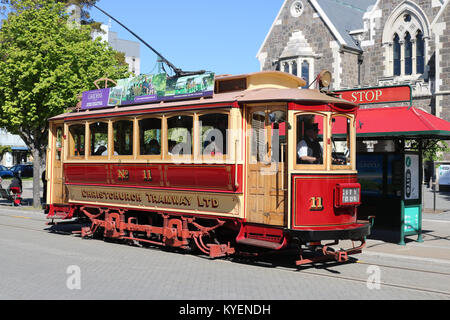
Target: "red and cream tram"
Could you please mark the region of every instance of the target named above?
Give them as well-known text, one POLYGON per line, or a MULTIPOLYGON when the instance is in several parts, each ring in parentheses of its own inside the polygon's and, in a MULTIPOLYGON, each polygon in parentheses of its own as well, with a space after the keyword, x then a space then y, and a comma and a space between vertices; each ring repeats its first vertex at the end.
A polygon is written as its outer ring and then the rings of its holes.
POLYGON ((187 249, 197 248, 212 257, 220 257, 247 251, 281 250, 296 245, 299 249, 299 264, 317 261, 303 257, 305 248, 321 248, 322 256, 344 261, 350 253, 360 252, 370 231, 369 223, 357 221, 357 208, 360 203, 360 186, 357 182, 355 123, 357 105, 314 90, 300 88, 306 85, 302 79, 282 72, 260 72, 237 76, 215 76, 214 93, 211 97, 173 101, 162 101, 70 112, 50 119, 49 144, 47 159, 47 209, 49 219, 86 219, 90 225, 79 230, 83 238, 99 234, 105 237, 151 245, 169 246, 187 249), (332 250, 325 242, 336 244, 340 240, 359 240, 362 245, 345 250, 332 250))

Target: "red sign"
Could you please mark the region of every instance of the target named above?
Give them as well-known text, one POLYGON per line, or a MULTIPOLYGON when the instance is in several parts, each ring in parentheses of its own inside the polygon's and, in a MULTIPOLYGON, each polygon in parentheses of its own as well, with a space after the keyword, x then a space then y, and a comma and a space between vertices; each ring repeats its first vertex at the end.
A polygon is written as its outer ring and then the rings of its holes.
POLYGON ((412 98, 411 87, 408 85, 404 85, 402 86, 382 87, 370 88, 354 89, 350 90, 336 91, 335 93, 339 94, 342 99, 350 101, 357 104, 371 104, 382 103, 403 102, 407 102, 411 103, 412 98))

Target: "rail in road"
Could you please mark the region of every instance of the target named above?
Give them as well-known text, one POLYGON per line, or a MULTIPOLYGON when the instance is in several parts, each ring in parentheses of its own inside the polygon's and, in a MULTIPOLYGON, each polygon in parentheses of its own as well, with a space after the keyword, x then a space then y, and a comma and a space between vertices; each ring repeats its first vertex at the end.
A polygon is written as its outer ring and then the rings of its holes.
MULTIPOLYGON (((307 275, 315 278, 340 280, 343 286, 352 286, 352 284, 365 285, 371 290, 383 290, 387 292, 394 289, 403 292, 403 296, 408 297, 412 293, 430 294, 436 299, 450 299, 450 272, 446 271, 450 264, 440 267, 435 263, 427 263, 426 259, 411 257, 404 259, 398 256, 362 254, 350 258, 349 262, 343 264, 333 263, 323 263, 312 266, 295 266, 293 257, 294 253, 288 251, 281 254, 270 254, 264 257, 256 259, 231 257, 225 260, 211 261, 213 269, 216 262, 218 268, 224 263, 229 263, 236 266, 258 267, 283 273, 307 275)), ((8 209, 0 208, 0 228, 19 230, 26 232, 35 232, 51 236, 50 232, 59 232, 66 233, 68 238, 74 241, 85 241, 74 235, 70 235, 70 225, 63 224, 61 229, 45 225, 46 220, 44 215, 40 213, 23 211, 16 209, 8 209)), ((126 247, 120 244, 113 244, 124 250, 126 247)), ((96 246, 95 242, 103 242, 96 239, 92 245, 96 246)), ((146 249, 142 248, 143 255, 146 249)), ((202 260, 204 256, 198 255, 202 260)), ((21 237, 19 232, 16 237, 21 237)), ((42 245, 48 245, 47 241, 42 245)), ((179 254, 174 251, 174 255, 179 254)))

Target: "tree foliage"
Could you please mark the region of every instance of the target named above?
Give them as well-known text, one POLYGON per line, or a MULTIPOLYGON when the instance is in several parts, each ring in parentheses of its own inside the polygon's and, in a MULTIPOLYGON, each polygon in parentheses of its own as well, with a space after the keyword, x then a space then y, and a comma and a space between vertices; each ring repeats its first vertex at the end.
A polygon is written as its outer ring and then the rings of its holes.
MULTIPOLYGON (((422 143, 422 150, 423 161, 439 161, 443 160, 443 154, 450 151, 450 149, 446 141, 438 139, 425 139, 422 143)), ((414 139, 411 143, 411 150, 419 151, 419 141, 414 141, 414 139)))
MULTIPOLYGON (((118 79, 126 77, 128 67, 117 60, 117 52, 99 39, 94 41, 91 37, 92 28, 88 25, 77 26, 68 23, 68 16, 64 2, 53 0, 40 1, 32 0, 14 0, 14 10, 9 13, 0 30, 0 127, 4 127, 11 133, 20 135, 32 152, 35 161, 43 156, 47 141, 48 118, 66 112, 68 107, 73 107, 77 104, 80 93, 87 90, 96 89, 92 81, 104 77, 118 79)), ((40 176, 35 170, 35 178, 40 176)))
MULTIPOLYGON (((89 13, 89 9, 100 0, 55 0, 54 2, 65 4, 67 6, 74 4, 79 6, 81 10, 81 24, 98 24, 92 20, 89 13)), ((20 8, 22 4, 23 0, 0 0, 1 5, 0 11, 4 14, 8 12, 8 9, 16 10, 20 8)), ((34 4, 41 4, 45 1, 39 0, 34 0, 34 4)))

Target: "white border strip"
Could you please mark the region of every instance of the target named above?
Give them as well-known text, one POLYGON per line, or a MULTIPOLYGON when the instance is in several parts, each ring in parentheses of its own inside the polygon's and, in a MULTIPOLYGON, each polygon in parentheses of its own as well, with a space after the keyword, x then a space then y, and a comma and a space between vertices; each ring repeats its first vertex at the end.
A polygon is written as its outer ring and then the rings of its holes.
POLYGON ((409 256, 393 254, 388 253, 376 252, 371 252, 366 250, 361 253, 361 255, 380 256, 385 257, 398 258, 410 260, 422 261, 435 263, 448 264, 450 265, 450 260, 438 259, 432 258, 428 258, 413 256, 409 256))

